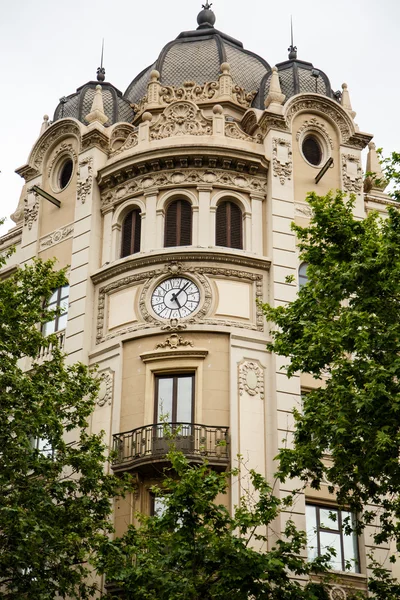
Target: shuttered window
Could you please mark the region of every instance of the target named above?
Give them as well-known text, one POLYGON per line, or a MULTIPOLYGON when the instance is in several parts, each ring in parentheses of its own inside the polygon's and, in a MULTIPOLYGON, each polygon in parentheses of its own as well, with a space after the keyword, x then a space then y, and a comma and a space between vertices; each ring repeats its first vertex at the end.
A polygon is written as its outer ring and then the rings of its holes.
POLYGON ((216 245, 232 248, 243 249, 242 223, 243 221, 241 210, 238 205, 230 201, 224 201, 217 207, 216 216, 216 245))
POLYGON ((141 224, 141 214, 139 209, 135 209, 128 213, 123 222, 122 227, 122 234, 121 257, 125 257, 135 253, 140 252, 141 224))
POLYGON ((164 243, 165 247, 184 246, 191 245, 192 241, 192 210, 191 205, 188 201, 182 200, 175 200, 167 207, 165 222, 165 238, 164 243))

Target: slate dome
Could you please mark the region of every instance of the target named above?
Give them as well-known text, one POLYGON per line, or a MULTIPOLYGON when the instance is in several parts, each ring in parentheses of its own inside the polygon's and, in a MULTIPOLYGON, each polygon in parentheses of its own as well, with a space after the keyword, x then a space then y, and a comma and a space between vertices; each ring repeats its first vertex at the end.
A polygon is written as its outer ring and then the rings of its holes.
POLYGON ((214 27, 216 18, 207 1, 197 18, 199 26, 196 30, 183 32, 177 38, 166 45, 161 52, 157 60, 138 75, 127 88, 124 97, 131 103, 138 103, 146 94, 151 71, 155 68, 160 74, 160 81, 162 85, 170 85, 178 87, 188 81, 195 82, 200 85, 212 81, 217 81, 220 73, 220 65, 225 62, 229 63, 234 83, 249 92, 258 91, 262 80, 271 73, 270 65, 261 57, 243 48, 243 43, 221 32, 214 27))

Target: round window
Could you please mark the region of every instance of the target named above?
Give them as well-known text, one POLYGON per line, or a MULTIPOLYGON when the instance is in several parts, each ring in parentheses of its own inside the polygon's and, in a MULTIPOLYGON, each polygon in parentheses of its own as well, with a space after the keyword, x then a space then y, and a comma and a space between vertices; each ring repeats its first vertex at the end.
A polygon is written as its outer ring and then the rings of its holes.
POLYGON ((73 163, 72 159, 68 158, 65 162, 63 162, 61 166, 59 171, 58 182, 58 186, 61 191, 67 186, 70 181, 72 175, 73 169, 73 163))
POLYGON ((310 164, 314 166, 318 166, 321 164, 323 156, 323 151, 321 146, 318 140, 313 136, 307 136, 304 140, 302 144, 302 152, 305 158, 310 164))

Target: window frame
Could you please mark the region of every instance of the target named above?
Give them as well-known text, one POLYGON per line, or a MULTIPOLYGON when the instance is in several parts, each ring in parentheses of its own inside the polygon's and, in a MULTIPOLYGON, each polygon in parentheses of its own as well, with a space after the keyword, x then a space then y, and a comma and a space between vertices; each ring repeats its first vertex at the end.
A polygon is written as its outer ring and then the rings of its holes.
POLYGON ((178 397, 178 378, 191 378, 191 383, 192 387, 191 392, 191 424, 194 424, 195 412, 195 376, 196 374, 193 370, 188 372, 170 373, 155 373, 154 404, 154 423, 159 423, 159 381, 162 379, 173 379, 172 400, 172 415, 170 415, 169 422, 174 423, 178 423, 177 419, 178 397))
POLYGON ((222 199, 218 204, 216 208, 215 227, 215 245, 219 247, 224 247, 236 250, 243 250, 244 248, 243 237, 244 239, 243 230, 243 212, 241 208, 237 203, 230 199, 222 199), (232 205, 236 206, 240 213, 240 226, 239 233, 240 243, 240 247, 232 246, 232 205), (225 244, 217 244, 218 230, 218 216, 219 212, 224 205, 226 205, 226 221, 225 244))
POLYGON ((61 313, 54 316, 55 317, 43 323, 41 329, 44 336, 55 334, 66 329, 68 320, 69 304, 70 286, 69 284, 61 286, 53 291, 50 301, 55 292, 57 292, 57 296, 54 302, 49 302, 44 303, 44 311, 46 312, 50 310, 56 310, 62 307, 62 302, 67 300, 66 309, 65 311, 61 313), (47 333, 46 330, 46 326, 50 323, 54 323, 54 331, 47 333), (65 327, 59 328, 60 319, 66 317, 65 327), (63 296, 61 291, 67 288, 67 294, 63 296))
MULTIPOLYGON (((342 513, 348 512, 353 522, 356 516, 348 511, 343 511, 336 506, 325 504, 321 504, 311 501, 306 501, 306 527, 308 535, 307 512, 307 507, 312 507, 315 511, 316 528, 315 533, 317 543, 315 548, 318 558, 324 554, 321 550, 321 533, 327 533, 338 536, 340 541, 341 560, 342 564, 340 570, 333 568, 330 570, 350 574, 361 574, 360 563, 360 547, 359 538, 353 530, 351 535, 353 543, 355 542, 355 560, 346 558, 345 551, 344 536, 345 538, 342 513), (337 512, 337 522, 338 528, 335 530, 328 527, 321 527, 321 519, 320 512, 321 510, 337 512), (346 563, 352 562, 353 570, 346 569, 346 563)), ((307 551, 309 551, 309 543, 307 540, 307 551)), ((334 559, 339 560, 338 555, 334 559)))
POLYGON ((187 246, 191 246, 193 239, 193 207, 190 201, 184 197, 173 199, 168 205, 165 210, 164 229, 164 248, 187 246), (190 207, 190 239, 188 244, 181 244, 182 232, 182 204, 185 203, 190 207), (174 204, 176 204, 176 217, 174 234, 175 236, 175 244, 168 244, 168 236, 170 232, 168 225, 168 213, 174 204))
POLYGON ((121 235, 120 254, 120 258, 125 258, 134 254, 140 253, 141 249, 142 225, 142 212, 140 208, 136 206, 132 206, 127 212, 122 220, 121 227, 121 235), (124 229, 127 219, 131 217, 132 219, 131 224, 131 228, 129 244, 130 249, 129 253, 125 254, 123 253, 125 242, 124 229), (139 223, 138 227, 139 229, 139 239, 137 245, 136 232, 137 223, 139 223), (135 246, 138 248, 135 251, 135 246), (133 220, 133 215, 135 215, 133 220))

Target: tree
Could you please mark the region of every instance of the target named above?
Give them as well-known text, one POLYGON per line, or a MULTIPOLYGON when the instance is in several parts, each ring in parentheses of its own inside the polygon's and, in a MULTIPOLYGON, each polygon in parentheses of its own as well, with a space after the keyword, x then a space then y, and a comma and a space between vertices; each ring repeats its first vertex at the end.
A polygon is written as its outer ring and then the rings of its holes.
POLYGON ((232 473, 219 473, 211 469, 206 462, 199 465, 190 465, 182 453, 171 449, 168 455, 171 466, 169 474, 153 492, 164 499, 163 514, 151 516, 137 515, 138 524, 130 526, 126 534, 116 541, 106 540, 96 565, 117 590, 117 597, 147 600, 246 600, 250 598, 276 600, 328 600, 323 584, 310 583, 303 588, 292 576, 307 576, 310 572, 324 572, 326 561, 320 558, 309 564, 301 555, 305 545, 305 534, 297 531, 292 521, 288 521, 285 530, 272 548, 267 550, 267 531, 271 534, 273 522, 285 505, 276 498, 264 478, 252 471, 248 474, 255 495, 244 496, 232 516, 226 507, 217 500, 225 493, 232 473), (254 541, 262 550, 251 548, 254 541))
MULTIPOLYGON (((53 262, 37 262, 18 270, 7 279, 0 281, 0 598, 7 600, 30 598, 44 600, 62 597, 86 599, 92 596, 95 587, 87 578, 90 571, 88 561, 97 549, 103 534, 110 529, 111 500, 120 490, 120 481, 104 473, 105 449, 100 435, 91 435, 87 432, 88 418, 93 409, 99 383, 83 364, 66 366, 55 335, 43 337, 39 326, 55 315, 43 310, 43 304, 55 289, 67 283, 64 271, 55 272, 53 262), (42 347, 53 350, 50 360, 40 362, 37 358, 42 347), (32 367, 25 372, 20 366, 30 358, 32 367), (74 441, 66 442, 65 434, 69 435, 74 441)), ((2 267, 5 261, 3 256, 0 261, 2 267)))
MULTIPOLYGON (((387 219, 381 219, 373 212, 361 221, 353 217, 354 198, 346 199, 341 192, 321 197, 311 193, 307 199, 313 211, 310 225, 304 228, 292 225, 298 239, 301 260, 307 263, 308 283, 300 289, 295 301, 284 307, 264 306, 265 317, 274 325, 272 351, 289 359, 286 371, 289 378, 296 373, 308 373, 324 385, 305 394, 302 413, 295 411, 294 447, 280 450, 280 479, 298 476, 315 488, 319 487, 324 477, 337 489, 337 499, 340 506, 349 507, 358 515, 358 531, 379 515, 382 528, 375 535, 376 544, 395 538, 400 551, 400 270, 400 211, 389 206, 387 219)), ((378 598, 399 598, 400 588, 392 586, 392 597, 387 590, 393 582, 382 582, 383 571, 374 566, 381 581, 371 587, 378 598)))

